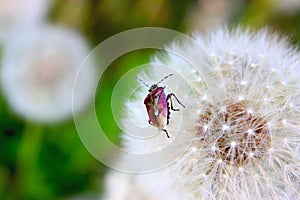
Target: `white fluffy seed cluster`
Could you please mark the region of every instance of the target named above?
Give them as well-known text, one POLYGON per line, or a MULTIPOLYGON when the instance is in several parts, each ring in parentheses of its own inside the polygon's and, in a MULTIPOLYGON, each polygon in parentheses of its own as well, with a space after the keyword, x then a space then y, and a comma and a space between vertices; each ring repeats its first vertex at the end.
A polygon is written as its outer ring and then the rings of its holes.
MULTIPOLYGON (((170 45, 166 54, 155 57, 154 62, 160 65, 166 65, 177 74, 178 79, 169 82, 165 81, 166 88, 171 88, 187 107, 179 112, 172 112, 168 129, 171 135, 171 139, 166 138, 162 133, 145 141, 124 136, 124 144, 130 151, 143 153, 157 151, 168 145, 177 134, 186 134, 186 142, 191 144, 188 149, 181 149, 184 153, 172 164, 156 172, 134 176, 135 183, 141 187, 156 199, 188 200, 215 199, 300 199, 300 73, 300 57, 298 52, 290 46, 287 40, 263 30, 254 33, 249 30, 238 28, 231 30, 224 28, 220 28, 205 35, 194 34, 193 38, 195 43, 187 41, 176 42, 170 45)), ((150 80, 160 80, 162 76, 161 68, 154 68, 142 75, 150 80)), ((145 113, 143 103, 134 109, 145 113)), ((157 131, 150 126, 146 131, 153 132, 157 131)), ((143 119, 139 118, 134 121, 147 121, 147 118, 143 119)), ((141 95, 139 101, 143 102, 145 96, 141 95)), ((130 115, 134 118, 141 115, 130 115)))
MULTIPOLYGON (((0 76, 0 80, 1 88, 9 104, 15 113, 31 121, 46 123, 56 123, 62 120, 65 120, 72 116, 72 103, 73 85, 78 70, 82 61, 89 54, 89 48, 85 40, 75 31, 60 27, 49 25, 45 25, 27 29, 22 29, 22 36, 19 31, 12 33, 3 44, 1 61, 0 76)), ((84 77, 79 84, 84 88, 90 88, 96 81, 94 66, 90 66, 89 70, 86 70, 82 77, 84 77)), ((80 98, 78 101, 78 111, 82 110, 87 106, 91 99, 92 95, 92 91, 82 89, 80 98)))

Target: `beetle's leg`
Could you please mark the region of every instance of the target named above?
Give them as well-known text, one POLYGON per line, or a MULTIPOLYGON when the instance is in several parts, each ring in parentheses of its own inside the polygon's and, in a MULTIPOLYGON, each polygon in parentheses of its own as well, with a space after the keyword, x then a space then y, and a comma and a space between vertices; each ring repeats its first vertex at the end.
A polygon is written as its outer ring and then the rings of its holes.
POLYGON ((168 133, 166 129, 162 129, 166 134, 168 138, 170 138, 168 133))
POLYGON ((172 95, 182 107, 185 107, 179 100, 174 93, 171 93, 167 95, 167 102, 170 98, 171 108, 173 111, 179 111, 179 109, 174 109, 173 106, 172 97, 171 99, 172 95))

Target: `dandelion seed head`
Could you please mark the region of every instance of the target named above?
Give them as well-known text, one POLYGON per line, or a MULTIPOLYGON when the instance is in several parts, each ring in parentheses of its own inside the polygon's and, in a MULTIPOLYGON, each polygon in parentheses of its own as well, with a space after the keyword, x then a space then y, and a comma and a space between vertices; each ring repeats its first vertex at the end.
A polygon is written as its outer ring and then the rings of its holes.
MULTIPOLYGON (((73 84, 75 80, 76 74, 84 58, 88 55, 89 51, 88 45, 82 37, 74 31, 59 27, 55 27, 50 25, 47 25, 36 28, 32 28, 29 30, 23 30, 22 34, 16 33, 11 35, 3 45, 3 52, 1 60, 0 79, 3 92, 10 106, 15 113, 29 120, 44 123, 54 123, 68 118, 72 116, 72 100, 73 84)), ((90 65, 88 69, 82 74, 82 79, 80 84, 82 88, 78 102, 78 111, 80 111, 90 102, 93 91, 89 90, 96 81, 95 70, 94 66, 90 65)))
MULTIPOLYGON (((215 140, 216 147, 220 153, 212 156, 224 160, 228 164, 236 166, 246 165, 248 158, 252 151, 257 152, 257 157, 262 157, 266 154, 267 150, 270 146, 271 140, 268 127, 267 127, 266 122, 262 117, 255 115, 249 115, 247 111, 247 107, 246 103, 236 102, 226 106, 227 108, 227 112, 225 115, 221 114, 212 116, 206 120, 211 121, 208 123, 216 125, 220 123, 220 120, 224 122, 221 129, 216 126, 212 126, 209 133, 205 133, 201 132, 198 134, 205 138, 210 138, 207 140, 211 140, 214 136, 209 137, 204 137, 214 132, 215 136, 215 140), (236 151, 235 149, 234 153, 230 147, 235 147, 236 151)), ((209 113, 219 113, 216 111, 219 107, 214 108, 211 105, 209 113)), ((200 122, 202 117, 208 117, 200 115, 200 122)), ((203 144, 207 143, 204 138, 203 144)))
MULTIPOLYGON (((190 90, 184 90, 178 89, 177 93, 189 97, 186 101, 192 106, 180 110, 183 118, 178 135, 183 133, 189 138, 184 141, 192 145, 183 155, 183 157, 159 172, 155 172, 138 182, 145 185, 150 181, 161 182, 161 177, 167 177, 169 186, 177 194, 171 199, 232 199, 236 200, 245 199, 292 199, 300 196, 300 170, 299 166, 300 160, 299 148, 300 149, 300 89, 299 66, 294 63, 300 63, 300 55, 286 40, 276 35, 270 34, 264 29, 255 33, 250 31, 239 28, 231 30, 220 28, 205 35, 197 35, 193 36, 200 50, 189 43, 173 43, 167 50, 182 52, 182 56, 193 62, 202 76, 202 83, 190 84, 189 81, 197 82, 197 75, 193 79, 190 75, 193 68, 172 53, 167 54, 164 58, 158 56, 152 60, 157 63, 172 66, 172 70, 179 73, 186 81, 174 81, 174 84, 182 85, 187 84, 190 90), (283 126, 284 118, 289 125, 283 126), (180 174, 180 178, 176 178, 173 174, 180 174), (224 88, 217 87, 222 83, 224 88), (192 151, 194 146, 198 151, 192 151), (282 85, 282 79, 286 84, 282 85), (293 107, 290 106, 291 100, 293 107), (183 73, 186 69, 187 73, 183 73)), ((125 143, 129 149, 139 150, 137 147, 151 151, 157 149, 160 143, 165 143, 161 136, 158 140, 154 139, 146 142, 141 145, 136 142, 125 139, 125 143)), ((160 186, 153 185, 149 189, 158 197, 162 194, 158 192, 160 186)), ((153 69, 150 74, 159 77, 161 73, 160 69, 153 69)), ((175 124, 169 123, 168 130, 179 130, 174 128, 175 124)), ((173 120, 177 120, 177 113, 172 113, 173 120)))

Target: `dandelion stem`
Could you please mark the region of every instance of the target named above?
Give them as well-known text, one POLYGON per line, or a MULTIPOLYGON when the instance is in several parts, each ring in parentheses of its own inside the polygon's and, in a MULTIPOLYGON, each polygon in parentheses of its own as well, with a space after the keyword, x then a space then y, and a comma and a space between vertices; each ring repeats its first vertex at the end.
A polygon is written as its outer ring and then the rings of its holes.
POLYGON ((21 197, 32 198, 37 197, 37 195, 43 193, 42 189, 44 184, 41 179, 40 173, 38 165, 38 158, 40 153, 43 136, 44 131, 43 126, 36 124, 29 123, 26 124, 20 144, 18 151, 17 164, 17 170, 19 183, 18 184, 18 188, 21 193, 21 197))

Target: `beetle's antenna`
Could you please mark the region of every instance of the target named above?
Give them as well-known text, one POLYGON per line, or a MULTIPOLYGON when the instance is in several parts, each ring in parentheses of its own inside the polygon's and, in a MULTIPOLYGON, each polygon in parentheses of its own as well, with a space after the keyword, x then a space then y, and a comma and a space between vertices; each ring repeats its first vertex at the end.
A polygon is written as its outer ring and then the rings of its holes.
POLYGON ((151 87, 141 79, 137 77, 138 80, 142 83, 149 88, 151 87))
POLYGON ((170 74, 166 76, 157 83, 157 85, 169 77, 175 74, 170 74))

